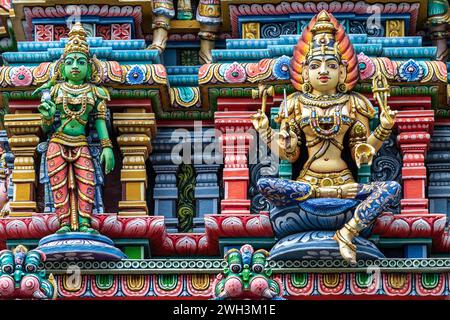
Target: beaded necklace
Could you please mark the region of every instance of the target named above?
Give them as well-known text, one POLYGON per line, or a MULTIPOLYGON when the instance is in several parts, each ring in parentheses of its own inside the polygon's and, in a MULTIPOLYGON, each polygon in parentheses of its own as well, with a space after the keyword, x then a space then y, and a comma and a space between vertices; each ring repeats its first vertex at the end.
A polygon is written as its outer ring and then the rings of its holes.
POLYGON ((68 83, 63 83, 62 85, 63 97, 62 101, 63 109, 68 118, 73 119, 71 120, 76 120, 81 123, 85 123, 79 118, 87 111, 87 102, 88 98, 87 94, 91 89, 91 85, 87 84, 76 86, 78 85, 71 85, 68 83), (78 110, 73 110, 69 108, 68 99, 69 99, 68 94, 79 95, 81 94, 81 108, 78 110))
POLYGON ((342 110, 342 105, 338 105, 334 111, 333 120, 333 126, 329 129, 323 129, 321 126, 316 108, 312 106, 311 116, 309 122, 309 124, 315 135, 323 139, 331 139, 335 137, 339 133, 341 129, 342 119, 341 108, 342 110))

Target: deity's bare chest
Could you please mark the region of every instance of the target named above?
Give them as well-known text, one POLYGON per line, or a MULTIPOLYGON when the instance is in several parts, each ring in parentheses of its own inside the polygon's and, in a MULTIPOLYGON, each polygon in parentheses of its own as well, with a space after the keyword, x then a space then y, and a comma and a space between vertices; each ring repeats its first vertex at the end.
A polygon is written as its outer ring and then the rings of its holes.
POLYGON ((317 136, 323 139, 333 138, 337 136, 344 136, 346 132, 353 122, 351 115, 351 106, 348 99, 341 99, 320 101, 304 98, 300 100, 300 125, 302 130, 306 136, 317 136))
POLYGON ((68 118, 76 119, 81 117, 83 118, 87 117, 92 110, 95 104, 95 100, 92 91, 88 91, 79 93, 68 92, 62 89, 60 89, 56 98, 56 102, 62 114, 68 118))

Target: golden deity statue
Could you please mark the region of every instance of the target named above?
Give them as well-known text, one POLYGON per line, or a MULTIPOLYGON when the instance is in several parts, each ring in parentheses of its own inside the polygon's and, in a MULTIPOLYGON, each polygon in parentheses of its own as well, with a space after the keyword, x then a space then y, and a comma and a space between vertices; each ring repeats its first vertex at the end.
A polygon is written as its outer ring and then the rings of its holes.
POLYGON ((287 97, 286 103, 281 105, 277 120, 280 124, 280 131, 276 132, 269 127, 269 120, 264 112, 265 105, 252 117, 252 121, 262 140, 282 159, 295 163, 300 158, 300 145, 305 144, 309 155, 296 181, 273 178, 263 178, 258 181, 258 189, 268 200, 277 205, 292 201, 299 203, 312 198, 336 198, 361 200, 354 212, 353 218, 348 221, 343 228, 337 230, 333 238, 337 242, 341 256, 351 262, 356 262, 356 247, 351 241, 363 229, 371 225, 379 214, 389 206, 400 193, 400 185, 396 182, 374 182, 366 184, 356 183, 347 163, 343 159, 344 145, 348 145, 353 160, 359 168, 362 164, 371 164, 373 157, 392 132, 396 112, 390 110, 385 103, 388 95, 378 101, 383 103, 379 117, 380 125, 371 133, 368 122, 376 113, 369 100, 361 94, 351 91, 359 79, 358 61, 352 45, 343 28, 331 14, 324 11, 315 16, 303 32, 294 50, 290 70, 292 84, 298 91, 287 97))

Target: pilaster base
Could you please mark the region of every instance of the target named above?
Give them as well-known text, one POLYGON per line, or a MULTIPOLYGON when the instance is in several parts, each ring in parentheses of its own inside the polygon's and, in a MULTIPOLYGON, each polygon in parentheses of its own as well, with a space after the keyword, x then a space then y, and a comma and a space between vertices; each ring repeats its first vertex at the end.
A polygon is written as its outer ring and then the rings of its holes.
POLYGON ((143 216, 148 215, 148 211, 146 202, 144 201, 119 201, 119 211, 118 215, 121 216, 143 216))
POLYGON ((10 212, 9 216, 12 217, 31 217, 33 213, 37 212, 37 205, 35 201, 14 201, 10 202, 10 212))

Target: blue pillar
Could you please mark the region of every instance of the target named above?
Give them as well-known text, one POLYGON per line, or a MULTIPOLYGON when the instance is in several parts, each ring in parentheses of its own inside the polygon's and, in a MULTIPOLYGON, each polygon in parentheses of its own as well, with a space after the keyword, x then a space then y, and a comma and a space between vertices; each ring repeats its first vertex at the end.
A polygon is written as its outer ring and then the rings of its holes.
POLYGON ((164 216, 166 225, 168 232, 176 232, 178 231, 177 227, 178 221, 176 214, 176 202, 178 194, 176 175, 178 170, 178 165, 172 163, 171 153, 174 142, 171 141, 172 130, 166 130, 162 129, 158 133, 156 137, 153 141, 153 151, 151 156, 151 160, 156 177, 155 176, 154 197, 154 215, 164 216))
POLYGON ((430 213, 445 213, 450 220, 450 126, 435 124, 434 131, 430 141, 430 148, 426 157, 426 166, 429 171, 428 196, 430 203, 430 213))
POLYGON ((194 168, 197 175, 196 178, 195 197, 196 203, 196 215, 194 218, 194 232, 202 232, 197 228, 204 229, 204 218, 205 214, 218 214, 219 193, 218 176, 219 165, 194 164, 194 168))

